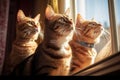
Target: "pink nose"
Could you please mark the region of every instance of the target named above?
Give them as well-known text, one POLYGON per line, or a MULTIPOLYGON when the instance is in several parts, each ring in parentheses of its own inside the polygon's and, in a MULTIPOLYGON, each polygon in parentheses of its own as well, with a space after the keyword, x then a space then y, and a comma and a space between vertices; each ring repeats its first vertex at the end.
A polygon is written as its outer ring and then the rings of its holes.
POLYGON ((35 28, 34 31, 37 32, 38 32, 38 28, 35 28))

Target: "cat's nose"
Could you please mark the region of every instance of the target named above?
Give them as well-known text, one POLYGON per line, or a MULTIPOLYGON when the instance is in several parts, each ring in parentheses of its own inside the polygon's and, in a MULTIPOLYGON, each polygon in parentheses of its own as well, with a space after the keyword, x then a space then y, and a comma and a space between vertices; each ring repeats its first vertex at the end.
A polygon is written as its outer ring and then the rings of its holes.
POLYGON ((38 28, 35 28, 34 31, 37 32, 38 32, 38 28))
POLYGON ((100 24, 97 25, 102 27, 102 25, 100 24))
POLYGON ((38 26, 34 25, 35 28, 38 28, 36 27, 38 26))
POLYGON ((68 23, 72 24, 72 18, 68 23))

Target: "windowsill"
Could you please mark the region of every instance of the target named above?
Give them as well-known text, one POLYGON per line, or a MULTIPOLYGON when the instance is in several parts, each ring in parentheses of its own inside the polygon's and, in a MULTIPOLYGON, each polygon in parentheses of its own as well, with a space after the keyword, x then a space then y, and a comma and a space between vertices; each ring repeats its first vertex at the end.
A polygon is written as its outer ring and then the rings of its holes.
MULTIPOLYGON (((94 64, 90 66, 89 66, 86 68, 73 75, 74 76, 97 76, 106 75, 114 72, 120 70, 120 52, 117 53, 112 55, 94 64)), ((120 72, 119 73, 120 75, 120 72)))

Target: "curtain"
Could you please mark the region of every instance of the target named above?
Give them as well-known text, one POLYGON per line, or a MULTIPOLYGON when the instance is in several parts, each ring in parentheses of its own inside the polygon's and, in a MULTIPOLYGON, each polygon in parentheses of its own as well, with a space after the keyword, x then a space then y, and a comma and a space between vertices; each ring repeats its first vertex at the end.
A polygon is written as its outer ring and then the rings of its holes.
POLYGON ((6 41, 7 33, 7 26, 8 20, 9 6, 9 0, 0 0, 0 76, 1 74, 3 65, 5 54, 6 41))

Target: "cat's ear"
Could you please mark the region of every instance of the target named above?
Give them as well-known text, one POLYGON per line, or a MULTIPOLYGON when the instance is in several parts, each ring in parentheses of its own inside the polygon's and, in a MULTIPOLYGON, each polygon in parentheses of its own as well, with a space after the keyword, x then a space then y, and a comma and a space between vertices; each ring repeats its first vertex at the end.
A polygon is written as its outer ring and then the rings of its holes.
POLYGON ((40 19, 40 14, 38 14, 38 15, 34 17, 35 22, 38 23, 40 19))
POLYGON ((70 8, 68 8, 65 12, 64 14, 70 17, 70 8))
POLYGON ((80 14, 77 14, 76 25, 81 25, 84 21, 84 20, 80 14))
POLYGON ((55 13, 53 9, 50 5, 47 5, 47 7, 45 11, 45 15, 48 20, 52 19, 50 18, 52 17, 56 14, 55 13))
POLYGON ((24 12, 21 10, 19 10, 17 14, 17 21, 21 21, 21 18, 22 20, 25 16, 24 12))

